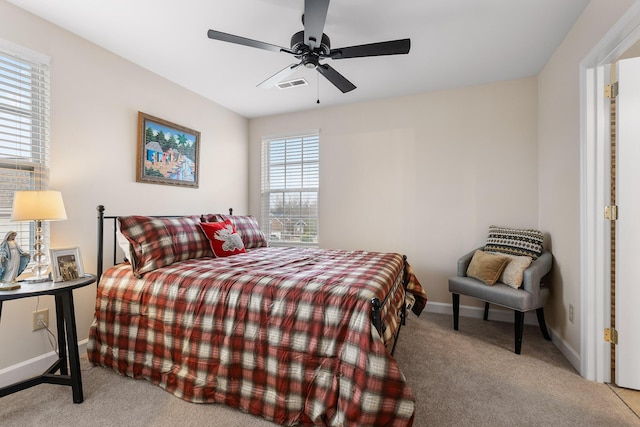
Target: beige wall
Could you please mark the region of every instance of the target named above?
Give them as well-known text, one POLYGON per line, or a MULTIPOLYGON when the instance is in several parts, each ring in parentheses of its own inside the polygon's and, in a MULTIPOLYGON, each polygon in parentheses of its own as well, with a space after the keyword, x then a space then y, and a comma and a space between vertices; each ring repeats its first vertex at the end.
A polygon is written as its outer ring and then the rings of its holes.
POLYGON ((540 197, 539 204, 540 227, 550 233, 555 262, 553 274, 553 292, 549 312, 549 320, 554 329, 576 353, 580 353, 580 320, 581 310, 593 310, 593 307, 580 307, 580 206, 580 103, 579 64, 635 1, 629 0, 612 2, 605 0, 592 0, 563 42, 538 76, 539 86, 539 152, 540 164, 538 181, 540 197), (574 323, 568 321, 569 303, 575 306, 574 323))
POLYGON ((640 57, 640 40, 639 40, 619 57, 618 60, 626 59, 631 58, 640 57))
MULTIPOLYGON (((523 227, 538 227, 537 82, 535 78, 518 80, 345 106, 250 120, 250 139, 250 211, 260 213, 260 161, 262 136, 278 135, 320 129, 320 246, 327 248, 361 249, 400 252, 406 255, 428 293, 430 304, 450 304, 447 278, 455 273, 457 257, 484 243, 489 224, 523 227)), ((463 304, 477 304, 472 300, 463 299, 463 304)))
MULTIPOLYGON (((96 206, 103 203, 111 214, 142 213, 186 214, 221 211, 233 206, 237 212, 247 212, 248 184, 247 159, 248 120, 198 96, 92 44, 27 13, 0 0, 0 38, 7 40, 51 57, 51 188, 62 191, 69 220, 52 224, 52 247, 80 246, 86 272, 95 272, 96 206), (138 110, 201 131, 200 189, 195 189, 135 183, 135 167, 138 110)), ((0 369, 52 351, 44 331, 31 332, 31 312, 36 308, 36 299, 30 299, 4 303, 0 328, 0 369)), ((74 292, 79 339, 86 339, 94 308, 95 289, 95 285, 74 292)), ((39 302, 39 307, 50 307, 50 314, 53 321, 53 297, 42 297, 39 302)))

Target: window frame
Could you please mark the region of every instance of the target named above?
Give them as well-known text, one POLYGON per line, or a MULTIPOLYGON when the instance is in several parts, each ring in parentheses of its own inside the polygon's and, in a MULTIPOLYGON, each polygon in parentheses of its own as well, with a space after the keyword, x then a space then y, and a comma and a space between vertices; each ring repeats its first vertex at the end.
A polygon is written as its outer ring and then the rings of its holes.
MULTIPOLYGON (((10 220, 15 190, 49 190, 50 103, 50 58, 44 55, 0 38, 0 175, 4 181, 0 183, 0 242, 10 230, 17 233, 16 241, 23 250, 28 252, 33 256, 33 242, 35 234, 35 222, 14 222, 10 220)), ((43 242, 47 248, 50 240, 49 225, 46 221, 43 225, 43 242)))
POLYGON ((320 239, 319 214, 320 170, 320 131, 315 131, 277 136, 262 137, 261 149, 262 156, 261 169, 261 227, 270 246, 301 246, 318 247, 320 239), (273 216, 272 206, 279 201, 282 205, 282 217, 273 216), (274 159, 272 155, 274 149, 284 150, 282 157, 274 159), (281 223, 282 229, 278 231, 272 230, 272 220, 281 223), (289 199, 294 206, 287 208, 285 200, 289 199), (283 195, 277 201, 272 198, 276 195, 283 195), (296 202, 299 209, 298 214, 294 213, 296 202), (277 174, 272 173, 275 165, 278 169, 277 174), (274 185, 274 179, 281 182, 274 185), (294 146, 299 142, 299 150, 294 146), (280 144, 279 148, 273 144, 280 144))

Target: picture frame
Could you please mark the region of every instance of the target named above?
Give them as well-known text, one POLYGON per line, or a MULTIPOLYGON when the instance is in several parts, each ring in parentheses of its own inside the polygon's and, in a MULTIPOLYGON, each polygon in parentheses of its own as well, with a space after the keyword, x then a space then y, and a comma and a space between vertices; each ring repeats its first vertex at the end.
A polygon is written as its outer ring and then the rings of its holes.
POLYGON ((60 282, 77 279, 84 276, 84 269, 79 247, 75 246, 76 247, 62 248, 53 248, 49 250, 51 263, 51 273, 54 282, 60 282))
POLYGON ((138 136, 136 182, 199 188, 199 164, 200 132, 138 111, 138 136))

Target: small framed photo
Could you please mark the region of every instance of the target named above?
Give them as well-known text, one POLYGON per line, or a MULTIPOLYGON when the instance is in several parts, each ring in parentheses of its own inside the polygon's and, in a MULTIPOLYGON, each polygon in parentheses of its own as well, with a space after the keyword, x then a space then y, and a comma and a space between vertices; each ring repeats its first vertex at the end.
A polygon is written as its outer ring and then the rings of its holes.
POLYGON ((54 282, 74 280, 84 276, 84 270, 79 247, 71 247, 69 248, 62 248, 50 249, 51 269, 54 282))

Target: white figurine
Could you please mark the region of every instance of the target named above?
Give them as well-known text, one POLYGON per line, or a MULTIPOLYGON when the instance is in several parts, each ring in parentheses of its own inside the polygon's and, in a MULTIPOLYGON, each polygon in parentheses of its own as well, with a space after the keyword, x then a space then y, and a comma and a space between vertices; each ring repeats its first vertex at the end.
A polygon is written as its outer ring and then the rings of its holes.
POLYGON ((26 253, 20 248, 15 240, 17 233, 13 231, 9 231, 5 236, 4 240, 0 244, 0 282, 9 283, 14 282, 17 276, 19 276, 25 269, 30 259, 30 254, 26 253))

